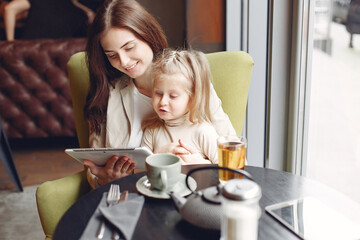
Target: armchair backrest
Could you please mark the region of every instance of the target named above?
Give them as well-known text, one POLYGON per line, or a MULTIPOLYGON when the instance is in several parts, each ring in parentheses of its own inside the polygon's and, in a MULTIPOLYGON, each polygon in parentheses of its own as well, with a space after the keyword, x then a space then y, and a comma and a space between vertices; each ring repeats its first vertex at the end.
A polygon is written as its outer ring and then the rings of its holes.
MULTIPOLYGON (((221 99, 224 112, 227 113, 238 135, 241 135, 246 111, 248 92, 252 71, 254 63, 250 55, 245 52, 239 51, 231 52, 219 52, 206 54, 209 61, 210 67, 212 74, 212 82, 219 98, 221 99)), ((74 113, 77 135, 80 147, 89 147, 89 129, 87 121, 85 121, 83 111, 89 87, 89 75, 85 60, 85 52, 80 52, 73 55, 70 59, 67 66, 68 70, 74 113)))
POLYGON ((79 145, 82 149, 83 148, 89 147, 89 127, 88 123, 85 119, 84 114, 84 107, 86 102, 86 98, 90 87, 88 67, 87 66, 85 58, 85 52, 79 52, 73 55, 72 55, 67 64, 72 100, 74 115, 76 129, 79 145))
POLYGON ((209 62, 212 75, 212 83, 216 92, 222 103, 222 107, 225 113, 227 113, 233 126, 236 131, 238 136, 242 135, 242 131, 247 105, 248 93, 252 71, 254 63, 252 58, 248 53, 241 51, 230 51, 228 52, 220 52, 205 54, 209 62))

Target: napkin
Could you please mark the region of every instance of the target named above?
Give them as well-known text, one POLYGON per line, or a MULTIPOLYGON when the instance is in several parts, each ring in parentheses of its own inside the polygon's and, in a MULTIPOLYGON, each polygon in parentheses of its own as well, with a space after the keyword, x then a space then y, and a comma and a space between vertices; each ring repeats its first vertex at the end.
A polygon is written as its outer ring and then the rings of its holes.
POLYGON ((106 227, 103 239, 111 239, 112 231, 115 227, 122 233, 123 237, 127 240, 131 239, 135 229, 144 204, 145 198, 137 193, 129 193, 128 196, 127 201, 119 203, 110 207, 107 207, 106 200, 107 193, 104 193, 100 202, 92 217, 90 219, 87 226, 84 231, 80 239, 83 240, 98 240, 96 237, 96 233, 101 222, 104 217, 109 221, 105 221, 106 227))

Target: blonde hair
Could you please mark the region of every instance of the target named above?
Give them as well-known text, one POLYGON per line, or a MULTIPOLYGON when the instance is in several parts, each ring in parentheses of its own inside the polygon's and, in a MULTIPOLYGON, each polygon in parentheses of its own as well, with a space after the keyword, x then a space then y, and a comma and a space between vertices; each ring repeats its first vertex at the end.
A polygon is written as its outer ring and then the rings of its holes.
MULTIPOLYGON (((177 50, 166 49, 163 52, 152 65, 152 80, 158 79, 162 75, 170 75, 180 73, 184 75, 191 83, 188 92, 190 97, 189 106, 189 121, 193 123, 211 122, 210 109, 209 105, 210 97, 211 74, 209 65, 205 54, 201 52, 193 50, 177 50)), ((155 113, 143 120, 142 127, 143 129, 148 128, 155 128, 163 125, 163 121, 155 113)))

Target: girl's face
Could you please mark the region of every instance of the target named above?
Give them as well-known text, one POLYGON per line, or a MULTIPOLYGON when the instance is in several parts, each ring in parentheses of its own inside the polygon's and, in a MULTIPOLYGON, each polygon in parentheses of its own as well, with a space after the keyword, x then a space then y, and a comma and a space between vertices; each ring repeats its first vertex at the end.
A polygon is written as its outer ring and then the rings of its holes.
POLYGON ((104 33, 100 40, 104 52, 112 66, 130 77, 135 79, 142 76, 148 69, 153 59, 153 52, 149 45, 144 41, 137 37, 135 34, 128 30, 123 28, 111 28, 106 32, 104 33))
POLYGON ((189 110, 189 104, 190 98, 188 90, 189 89, 190 82, 184 75, 180 73, 168 75, 164 74, 159 76, 154 82, 152 100, 153 107, 155 111, 161 119, 166 120, 171 120, 176 119, 186 114, 189 110))

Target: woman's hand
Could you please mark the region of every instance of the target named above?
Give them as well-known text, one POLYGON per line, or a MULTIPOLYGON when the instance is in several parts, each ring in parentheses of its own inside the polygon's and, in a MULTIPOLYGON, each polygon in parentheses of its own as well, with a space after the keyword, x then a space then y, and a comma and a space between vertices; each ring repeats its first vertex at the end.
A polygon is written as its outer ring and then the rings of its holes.
POLYGON ((133 161, 129 158, 125 156, 121 157, 117 156, 111 156, 113 157, 109 158, 105 166, 104 167, 100 166, 97 165, 90 160, 85 160, 83 161, 83 165, 87 166, 90 170, 92 174, 93 174, 98 178, 97 181, 99 185, 103 185, 114 180, 127 176, 132 173, 136 166, 136 163, 132 162, 133 161))

